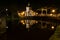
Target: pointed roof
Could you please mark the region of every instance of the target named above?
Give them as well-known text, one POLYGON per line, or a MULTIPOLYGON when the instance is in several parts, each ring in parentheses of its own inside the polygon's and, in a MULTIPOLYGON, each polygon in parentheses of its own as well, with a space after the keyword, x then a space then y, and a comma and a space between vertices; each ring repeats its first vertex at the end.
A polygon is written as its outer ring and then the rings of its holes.
POLYGON ((28 3, 28 8, 30 5, 30 3, 28 3))

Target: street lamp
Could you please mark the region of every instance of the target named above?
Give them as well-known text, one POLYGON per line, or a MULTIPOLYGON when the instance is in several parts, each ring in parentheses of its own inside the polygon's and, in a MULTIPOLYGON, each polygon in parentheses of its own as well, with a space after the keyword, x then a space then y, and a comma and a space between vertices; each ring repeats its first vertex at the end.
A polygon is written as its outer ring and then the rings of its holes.
POLYGON ((54 29, 56 27, 53 26, 50 28, 54 29))
POLYGON ((50 12, 55 13, 57 11, 54 9, 50 12))
POLYGON ((8 9, 5 10, 8 11, 8 9))

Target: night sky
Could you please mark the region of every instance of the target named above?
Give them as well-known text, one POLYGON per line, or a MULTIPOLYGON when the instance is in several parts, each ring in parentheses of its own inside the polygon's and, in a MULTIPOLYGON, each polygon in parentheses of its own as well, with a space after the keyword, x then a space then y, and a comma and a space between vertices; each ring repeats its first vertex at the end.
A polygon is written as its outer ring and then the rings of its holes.
POLYGON ((50 7, 51 6, 60 7, 59 3, 60 5, 60 1, 58 0, 0 0, 0 7, 3 6, 1 7, 6 7, 15 5, 19 8, 24 9, 28 3, 29 2, 30 3, 32 8, 35 9, 46 6, 50 7))

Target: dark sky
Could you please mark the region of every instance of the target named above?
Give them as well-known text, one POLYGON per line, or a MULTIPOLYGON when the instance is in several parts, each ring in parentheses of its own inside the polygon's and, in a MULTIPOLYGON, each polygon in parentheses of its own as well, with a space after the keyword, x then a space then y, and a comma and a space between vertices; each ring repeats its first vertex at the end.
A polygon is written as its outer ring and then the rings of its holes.
POLYGON ((25 8, 25 6, 26 6, 29 1, 30 3, 32 8, 38 8, 42 6, 51 6, 60 7, 59 3, 60 5, 60 1, 58 0, 0 0, 0 6, 5 7, 3 6, 8 6, 6 7, 15 5, 19 8, 25 8))
POLYGON ((18 2, 18 5, 22 4, 23 7, 25 7, 29 1, 30 3, 32 8, 36 9, 41 7, 48 6, 48 7, 52 6, 56 7, 60 7, 59 3, 60 5, 60 1, 58 0, 32 0, 26 1, 28 0, 22 1, 20 1, 18 0, 19 4, 18 2))

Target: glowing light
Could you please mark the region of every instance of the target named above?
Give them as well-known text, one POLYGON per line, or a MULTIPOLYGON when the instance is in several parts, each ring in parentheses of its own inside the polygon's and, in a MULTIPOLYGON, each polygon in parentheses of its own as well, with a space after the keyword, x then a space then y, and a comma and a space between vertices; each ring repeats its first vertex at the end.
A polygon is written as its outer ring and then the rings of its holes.
POLYGON ((21 24, 22 23, 25 21, 21 20, 21 24))
POLYGON ((23 12, 19 15, 23 16, 24 14, 24 12, 23 12))
POLYGON ((26 28, 29 28, 30 27, 29 24, 26 24, 26 28))
POLYGON ((35 22, 38 23, 38 21, 35 22))
POLYGON ((26 7, 26 12, 30 11, 29 10, 29 7, 26 7))
POLYGON ((5 10, 8 11, 8 9, 5 10))
POLYGON ((18 16, 20 16, 20 13, 18 13, 18 16))
POLYGON ((18 11, 18 16, 23 17, 25 14, 24 10, 23 12, 19 13, 18 11))
POLYGON ((36 14, 38 14, 37 12, 36 14))
POLYGON ((50 14, 51 17, 53 14, 50 14))
POLYGON ((26 23, 21 23, 24 24, 26 23))
POLYGON ((5 27, 8 28, 8 27, 9 26, 5 27))
POLYGON ((53 8, 52 12, 54 13, 55 11, 53 8))
POLYGON ((24 20, 21 20, 21 23, 24 24, 25 24, 24 20))
POLYGON ((54 26, 50 27, 53 29, 54 29, 54 26))

